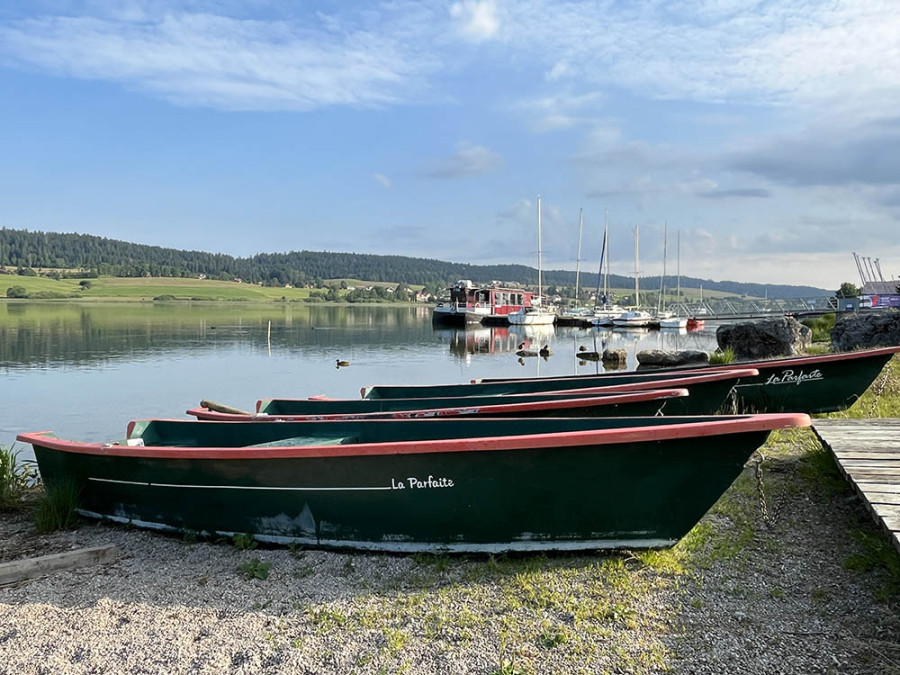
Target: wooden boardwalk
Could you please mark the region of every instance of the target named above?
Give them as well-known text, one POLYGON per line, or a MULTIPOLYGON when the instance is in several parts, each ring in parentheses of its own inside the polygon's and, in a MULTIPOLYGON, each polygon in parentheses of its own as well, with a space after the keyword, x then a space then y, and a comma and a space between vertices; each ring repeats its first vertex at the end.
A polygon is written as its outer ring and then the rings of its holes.
POLYGON ((876 419, 854 420, 831 419, 827 420, 814 420, 814 430, 823 444, 834 456, 841 472, 858 493, 868 509, 891 539, 894 545, 900 553, 900 419, 876 419))

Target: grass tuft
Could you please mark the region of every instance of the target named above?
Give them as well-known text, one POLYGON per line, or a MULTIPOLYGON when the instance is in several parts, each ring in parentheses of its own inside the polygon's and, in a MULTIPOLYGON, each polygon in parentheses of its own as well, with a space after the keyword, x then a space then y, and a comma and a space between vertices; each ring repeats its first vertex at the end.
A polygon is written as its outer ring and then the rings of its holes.
POLYGON ((886 576, 880 586, 876 591, 876 598, 883 601, 900 595, 900 556, 882 534, 861 530, 856 530, 850 533, 860 546, 860 552, 847 556, 844 560, 845 568, 865 573, 880 572, 886 576))
POLYGON ((729 364, 735 362, 735 353, 732 348, 728 347, 729 348, 719 349, 710 355, 709 363, 714 365, 729 364))
POLYGON ((45 494, 38 500, 34 512, 34 523, 38 532, 47 533, 59 530, 73 529, 78 519, 77 511, 80 499, 80 489, 73 480, 64 480, 50 485, 45 485, 45 494))

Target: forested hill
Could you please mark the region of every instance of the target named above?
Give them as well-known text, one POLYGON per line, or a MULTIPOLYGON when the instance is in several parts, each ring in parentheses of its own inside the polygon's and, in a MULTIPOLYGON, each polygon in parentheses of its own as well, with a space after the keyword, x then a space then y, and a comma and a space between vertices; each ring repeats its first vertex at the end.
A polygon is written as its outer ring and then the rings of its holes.
MULTIPOLYGON (((537 283, 537 270, 523 265, 470 265, 413 257, 307 251, 261 254, 246 258, 199 251, 188 251, 131 243, 89 235, 45 232, 0 228, 0 265, 22 269, 52 268, 89 271, 99 275, 130 277, 142 276, 195 277, 203 274, 210 278, 229 280, 236 278, 269 285, 300 284, 323 279, 352 278, 370 281, 398 282, 436 287, 447 286, 460 279, 470 279, 477 283, 486 283, 494 280, 530 284, 537 283)), ((829 295, 833 292, 812 287, 707 280, 682 277, 682 286, 757 296, 785 297, 829 295)), ((573 286, 576 274, 570 271, 544 271, 545 286, 573 286)), ((633 278, 611 275, 610 282, 613 287, 628 288, 634 286, 633 278)), ((642 283, 650 290, 659 286, 658 277, 642 277, 642 283)), ((596 283, 596 274, 582 274, 582 286, 590 286, 596 283)), ((674 278, 667 277, 667 286, 674 284, 674 278)))

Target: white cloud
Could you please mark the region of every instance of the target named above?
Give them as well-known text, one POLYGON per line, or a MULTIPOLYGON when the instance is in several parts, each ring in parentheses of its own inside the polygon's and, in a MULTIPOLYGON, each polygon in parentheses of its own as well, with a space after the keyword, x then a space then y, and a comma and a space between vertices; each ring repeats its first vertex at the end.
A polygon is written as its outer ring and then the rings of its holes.
POLYGON ((498 32, 500 24, 495 3, 490 0, 464 0, 453 3, 450 8, 450 16, 458 22, 460 33, 467 39, 476 42, 486 41, 494 37, 498 32))
POLYGON ((234 110, 309 110, 324 106, 339 105, 362 107, 382 106, 406 101, 424 88, 424 75, 438 66, 429 54, 416 54, 416 47, 405 44, 401 37, 407 26, 401 22, 394 26, 387 18, 377 31, 349 22, 338 31, 333 20, 324 22, 320 17, 304 17, 304 21, 256 20, 181 11, 146 17, 135 12, 111 17, 69 16, 45 16, 9 22, 0 28, 0 58, 6 62, 78 78, 115 81, 182 105, 195 105, 234 110))
POLYGON ((485 147, 462 142, 455 153, 436 162, 433 167, 425 171, 424 175, 434 178, 455 178, 471 176, 486 173, 495 169, 502 164, 502 157, 485 147))
POLYGON ((391 180, 385 175, 380 173, 372 173, 372 179, 386 188, 391 188, 392 184, 391 180))
POLYGON ((381 106, 419 101, 422 93, 439 84, 437 77, 449 69, 462 70, 484 56, 477 50, 461 50, 453 35, 473 43, 497 42, 503 50, 490 53, 496 67, 520 70, 529 64, 543 69, 546 84, 565 82, 589 93, 612 84, 651 97, 712 101, 733 101, 772 106, 801 106, 848 115, 879 116, 900 107, 900 16, 894 0, 835 0, 825 3, 796 0, 745 3, 737 0, 609 5, 588 0, 521 0, 460 0, 447 7, 437 0, 401 0, 364 7, 338 5, 329 14, 278 2, 132 0, 114 10, 99 2, 49 2, 38 4, 31 18, 7 18, 0 30, 0 57, 6 63, 80 78, 115 81, 182 104, 237 109, 307 110, 328 105, 381 106))

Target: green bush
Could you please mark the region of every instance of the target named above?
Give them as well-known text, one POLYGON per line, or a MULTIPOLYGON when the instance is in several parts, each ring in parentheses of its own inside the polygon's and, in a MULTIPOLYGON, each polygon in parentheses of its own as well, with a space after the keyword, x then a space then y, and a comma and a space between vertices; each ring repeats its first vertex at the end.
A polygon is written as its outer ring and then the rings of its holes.
POLYGON ((28 299, 63 299, 72 297, 70 294, 57 291, 48 291, 38 291, 28 294, 28 299))
POLYGON ((0 447, 0 509, 7 509, 19 506, 27 489, 36 482, 37 476, 33 465, 18 461, 19 451, 9 448, 0 447))
POLYGON ((811 337, 813 342, 830 342, 831 338, 830 335, 831 331, 834 327, 836 319, 835 314, 831 313, 817 317, 804 318, 801 323, 811 329, 811 337))
POLYGON ((21 286, 15 286, 7 288, 6 295, 7 298, 27 298, 28 296, 27 290, 21 286))

